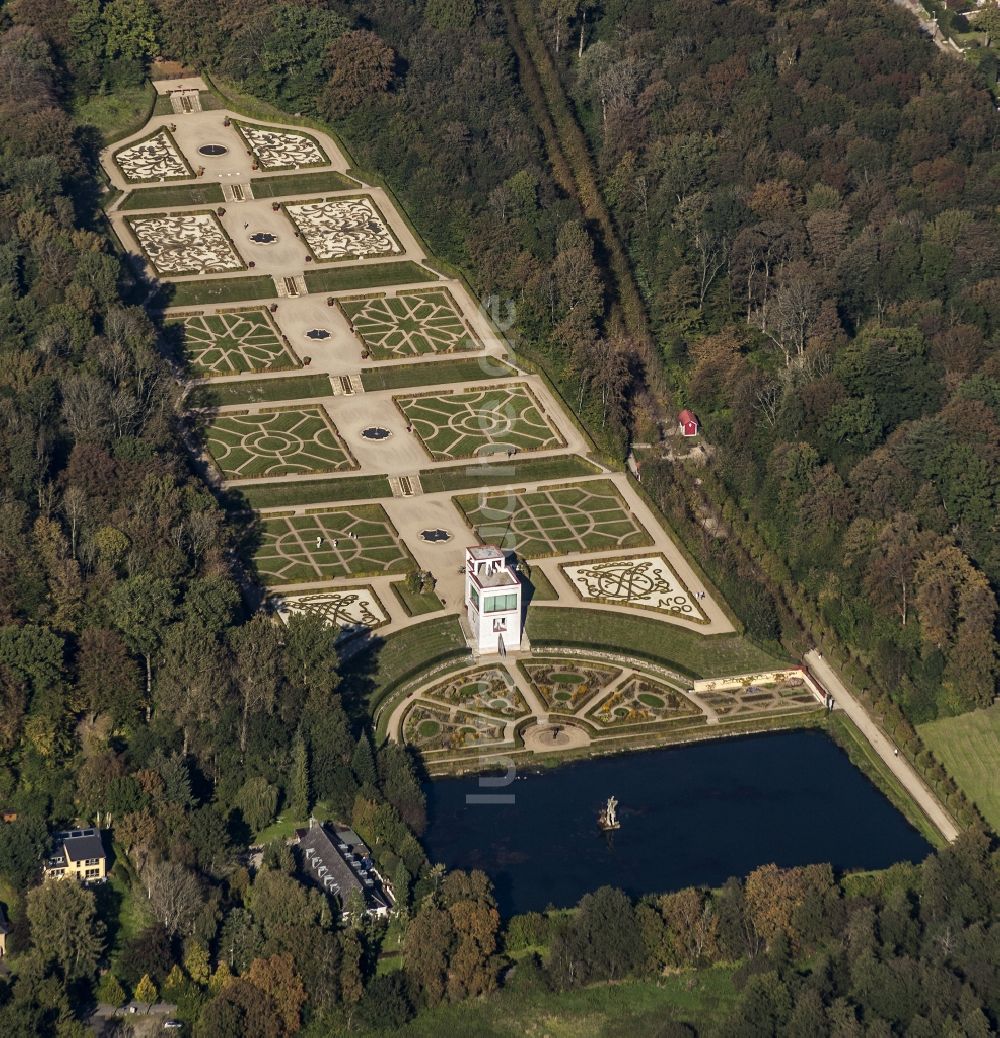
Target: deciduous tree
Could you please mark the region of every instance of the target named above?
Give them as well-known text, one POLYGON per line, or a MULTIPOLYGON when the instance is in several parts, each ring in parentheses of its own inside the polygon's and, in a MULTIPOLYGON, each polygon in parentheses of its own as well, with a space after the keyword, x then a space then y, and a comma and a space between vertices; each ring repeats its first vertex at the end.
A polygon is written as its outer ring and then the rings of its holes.
POLYGON ((301 1010, 306 1001, 306 993, 301 981, 295 970, 291 954, 286 954, 254 959, 247 974, 247 980, 273 1002, 281 1020, 285 1034, 294 1034, 299 1030, 301 1023, 301 1010))
POLYGON ((141 874, 152 912, 169 935, 189 936, 203 904, 203 896, 200 883, 194 874, 176 862, 165 860, 148 864, 141 874))
POLYGON ((355 29, 344 33, 332 42, 327 51, 328 78, 321 95, 321 105, 328 116, 335 119, 347 114, 370 98, 387 90, 394 77, 395 53, 377 34, 366 29, 355 29))
POLYGON ((96 905, 93 893, 74 882, 51 878, 29 892, 27 902, 27 914, 31 929, 33 947, 47 960, 54 962, 68 982, 94 974, 104 945, 104 924, 97 918, 96 905))

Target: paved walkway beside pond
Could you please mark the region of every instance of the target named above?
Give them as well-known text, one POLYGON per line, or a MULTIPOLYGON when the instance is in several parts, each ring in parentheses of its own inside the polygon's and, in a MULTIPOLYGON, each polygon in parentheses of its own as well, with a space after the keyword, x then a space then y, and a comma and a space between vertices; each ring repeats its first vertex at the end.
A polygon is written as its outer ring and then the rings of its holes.
POLYGON ((899 753, 898 749, 870 716, 856 697, 846 686, 819 652, 812 650, 805 657, 812 672, 833 697, 835 702, 855 724, 884 762, 929 819, 950 843, 958 837, 960 831, 950 816, 907 759, 899 753))

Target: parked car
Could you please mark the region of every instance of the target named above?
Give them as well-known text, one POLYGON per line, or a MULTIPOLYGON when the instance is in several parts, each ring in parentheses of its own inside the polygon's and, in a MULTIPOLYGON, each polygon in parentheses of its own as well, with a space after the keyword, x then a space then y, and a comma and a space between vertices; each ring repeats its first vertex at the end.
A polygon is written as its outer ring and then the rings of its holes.
POLYGON ((174 1019, 169 1019, 164 1022, 163 1027, 166 1030, 178 1030, 183 1028, 183 1024, 181 1021, 174 1019))

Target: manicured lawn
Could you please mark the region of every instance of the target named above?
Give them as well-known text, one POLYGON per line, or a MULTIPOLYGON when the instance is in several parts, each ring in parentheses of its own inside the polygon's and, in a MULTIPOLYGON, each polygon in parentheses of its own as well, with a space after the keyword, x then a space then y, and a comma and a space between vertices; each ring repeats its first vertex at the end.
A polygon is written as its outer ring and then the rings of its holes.
POLYGON ((356 504, 307 515, 266 517, 261 520, 259 544, 254 554, 254 562, 259 576, 266 584, 306 583, 351 576, 370 576, 406 572, 412 565, 412 559, 391 521, 381 506, 376 504, 356 504))
POLYGON ((350 265, 306 272, 305 277, 308 292, 344 291, 398 284, 435 281, 438 277, 433 272, 411 261, 350 265))
POLYGON ((608 611, 539 606, 529 609, 526 629, 533 646, 560 645, 611 649, 653 660, 691 677, 713 677, 788 667, 789 661, 775 658, 738 634, 706 636, 660 621, 608 611))
POLYGON ((585 551, 620 550, 652 544, 649 534, 634 517, 611 480, 596 480, 583 483, 525 491, 461 496, 454 499, 477 536, 486 543, 495 543, 529 558, 545 557, 585 551))
POLYGON ((484 380, 495 378, 507 378, 516 374, 515 370, 501 361, 485 355, 477 358, 463 358, 445 361, 395 365, 362 369, 361 378, 364 389, 369 392, 484 380))
POLYGON ((575 454, 554 457, 513 459, 509 462, 424 470, 420 474, 421 484, 425 493, 466 490, 557 479, 566 479, 595 474, 600 470, 589 462, 575 454))
MULTIPOLYGON (((424 493, 467 490, 478 487, 492 487, 514 482, 567 478, 592 474, 597 470, 582 458, 571 456, 518 460, 505 466, 483 465, 472 468, 461 466, 451 469, 430 469, 421 471, 420 478, 424 493)), ((364 500, 392 496, 387 476, 373 475, 298 481, 286 483, 264 483, 240 488, 232 493, 242 495, 250 506, 256 508, 287 507, 350 500, 364 500)), ((242 403, 251 401, 241 400, 212 401, 214 403, 242 403)), ((251 383, 236 383, 233 387, 246 387, 251 383)), ((198 406, 209 406, 200 397, 198 406)), ((209 387, 199 387, 199 394, 209 387)))
POLYGON ((718 967, 646 980, 596 985, 559 993, 536 991, 525 993, 503 990, 484 1000, 474 1000, 427 1011, 395 1033, 403 1038, 437 1038, 441 1035, 475 1035, 479 1038, 600 1038, 605 1035, 639 1037, 658 1034, 668 1018, 697 1024, 699 1034, 708 1033, 711 1025, 720 1026, 735 1005, 739 994, 731 982, 732 968, 718 967))
MULTIPOLYGON (((127 940, 136 936, 152 922, 148 901, 137 889, 133 881, 131 868, 118 857, 106 883, 94 889, 99 913, 108 930, 109 948, 113 961, 127 940)), ((115 856, 120 855, 120 848, 115 846, 115 856)))
POLYGON ((248 381, 236 381, 195 387, 190 396, 190 406, 201 408, 264 402, 275 402, 331 396, 330 378, 325 375, 307 375, 248 381))
POLYGON ((337 471, 358 466, 324 410, 319 406, 244 415, 225 414, 219 416, 205 428, 205 439, 208 450, 226 479, 255 478, 337 471))
POLYGON ((4 877, 0 875, 0 901, 6 906, 8 918, 20 910, 21 895, 15 886, 8 880, 4 877))
POLYGON ((403 958, 401 953, 392 953, 390 954, 382 953, 379 958, 376 964, 376 975, 379 976, 395 972, 403 968, 403 958))
POLYGON ((138 130, 145 122, 154 102, 154 88, 146 81, 141 86, 125 88, 108 93, 91 95, 76 105, 73 116, 77 124, 96 127, 106 144, 138 130))
POLYGON ((536 566, 531 569, 531 575, 528 581, 531 591, 529 601, 554 601, 558 599, 558 594, 543 570, 536 566))
POLYGON ((472 659, 456 616, 442 616, 402 629, 382 638, 375 634, 369 646, 351 656, 342 664, 340 691, 370 711, 400 683, 416 675, 441 659, 466 655, 472 659))
POLYGON ((391 586, 396 596, 409 616, 417 616, 437 611, 443 608, 443 604, 434 591, 423 593, 414 593, 408 587, 405 581, 396 581, 391 586))
MULTIPOLYGON (((287 813, 280 816, 270 825, 255 835, 254 843, 265 845, 273 841, 280 839, 284 840, 291 836, 296 828, 307 828, 309 823, 308 818, 297 819, 287 813)), ((312 813, 318 819, 323 819, 329 816, 329 807, 323 800, 314 805, 312 813)))
POLYGON ((251 180, 251 188, 255 198, 262 198, 280 197, 330 191, 337 191, 357 188, 358 184, 336 171, 326 171, 314 173, 292 174, 284 176, 263 177, 251 180))
POLYGON ((231 302, 250 301, 275 298, 277 294, 273 279, 265 275, 252 275, 242 277, 186 281, 171 283, 165 286, 165 293, 168 298, 167 305, 179 307, 231 302))
POLYGON ((564 442, 549 423, 540 404, 525 384, 514 384, 438 394, 396 397, 395 402, 430 455, 437 461, 457 460, 490 454, 501 456, 509 450, 521 451, 548 450, 564 446, 564 442))
POLYGON ((313 480, 279 483, 267 483, 239 488, 232 492, 243 496, 252 508, 271 508, 354 500, 360 501, 392 496, 392 492, 387 477, 380 475, 343 477, 336 479, 313 480))
POLYGON ((1000 703, 989 708, 926 723, 918 727, 918 732, 927 746, 938 758, 969 798, 973 800, 994 831, 1000 831, 1000 784, 997 780, 997 771, 1000 764, 1000 703))
POLYGON ((120 204, 119 209, 125 211, 179 206, 212 204, 224 201, 221 185, 217 183, 203 183, 186 185, 168 185, 132 191, 120 204))

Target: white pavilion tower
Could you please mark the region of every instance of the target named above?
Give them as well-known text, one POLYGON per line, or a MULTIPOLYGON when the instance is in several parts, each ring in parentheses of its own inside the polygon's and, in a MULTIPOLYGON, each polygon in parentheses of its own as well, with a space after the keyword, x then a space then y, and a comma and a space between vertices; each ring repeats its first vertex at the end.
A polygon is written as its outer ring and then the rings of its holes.
POLYGON ((466 548, 465 598, 468 621, 477 650, 485 654, 520 649, 522 634, 522 587, 516 572, 500 549, 490 546, 475 546, 466 548))

